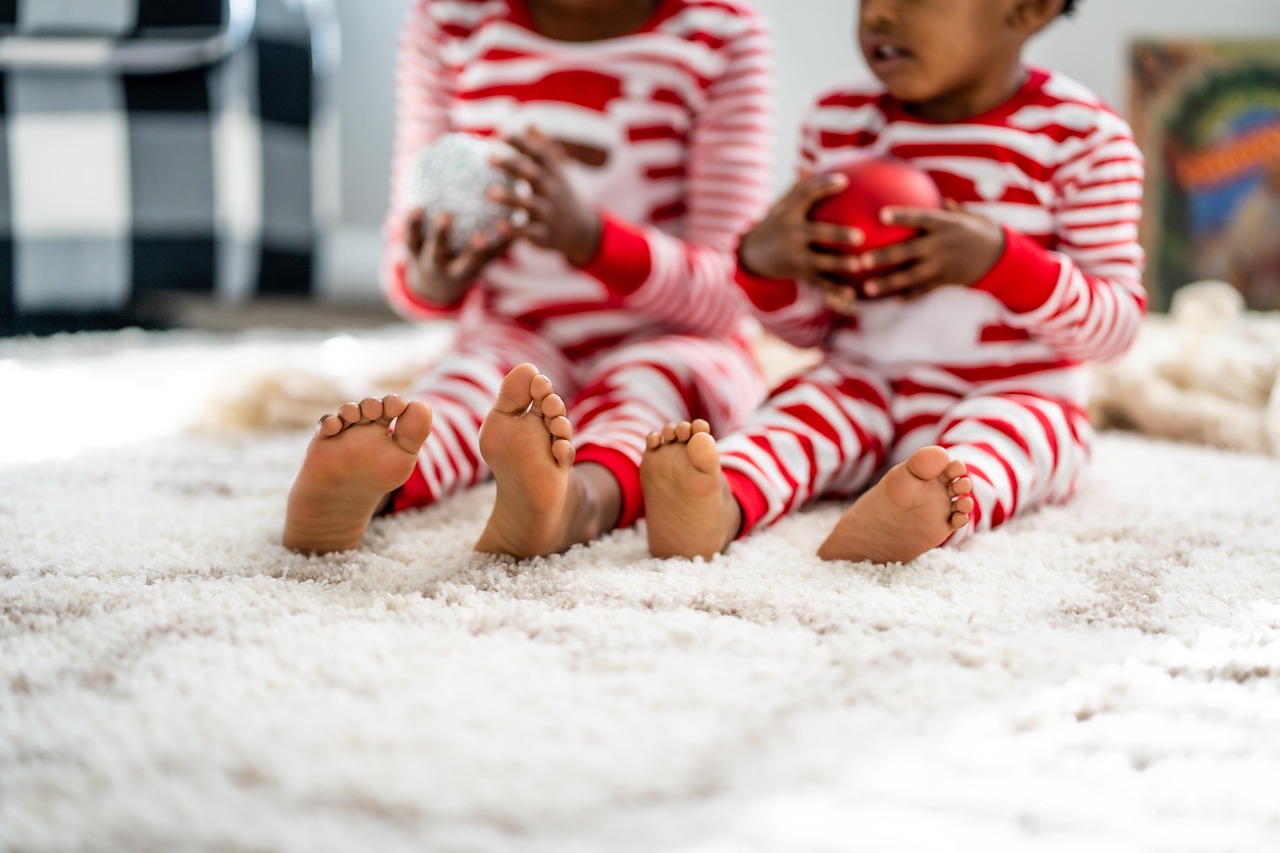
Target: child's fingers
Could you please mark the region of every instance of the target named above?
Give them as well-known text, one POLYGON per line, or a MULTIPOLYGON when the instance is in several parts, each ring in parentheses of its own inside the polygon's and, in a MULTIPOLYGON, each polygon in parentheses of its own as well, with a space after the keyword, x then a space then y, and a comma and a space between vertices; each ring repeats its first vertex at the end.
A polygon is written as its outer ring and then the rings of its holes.
POLYGON ((528 133, 521 135, 513 135, 505 138, 504 141, 513 149, 520 154, 524 155, 535 161, 539 160, 540 156, 540 149, 535 146, 531 141, 528 133))
POLYGON ((815 274, 822 276, 829 276, 854 275, 862 268, 859 256, 851 254, 831 252, 813 252, 809 261, 810 270, 806 273, 811 277, 815 274))
POLYGON ((532 125, 529 130, 530 139, 542 150, 544 161, 551 165, 556 166, 563 164, 568 157, 566 150, 559 140, 548 136, 536 125, 532 125))
POLYGON ((911 228, 924 231, 930 231, 955 222, 957 211, 936 210, 932 209, 888 206, 881 209, 880 214, 880 220, 883 224, 911 228))
POLYGON ((530 220, 547 221, 552 218, 552 204, 546 197, 536 194, 528 195, 516 193, 501 187, 491 187, 486 192, 486 197, 513 210, 522 210, 526 212, 530 220))
POLYGON ((486 266, 507 250, 514 237, 514 234, 504 234, 492 237, 487 244, 476 253, 477 266, 476 270, 477 274, 480 269, 486 266))
POLYGON ((448 214, 442 213, 435 218, 430 233, 427 238, 427 249, 435 266, 439 269, 446 269, 452 259, 449 247, 452 224, 451 218, 448 214))
POLYGON ((407 248, 413 257, 417 257, 426 241, 425 230, 423 222, 425 212, 419 207, 410 210, 406 217, 405 224, 405 239, 407 248))
POLYGON ((523 209, 532 197, 520 194, 501 186, 490 186, 485 191, 485 197, 491 201, 504 206, 515 209, 523 209))
POLYGON ((546 169, 530 157, 522 155, 517 157, 493 159, 492 163, 516 180, 526 182, 535 194, 544 194, 548 174, 546 169))
POLYGON ((864 283, 864 292, 869 296, 881 296, 891 294, 903 294, 927 287, 935 283, 935 276, 924 265, 918 264, 911 267, 893 272, 877 278, 871 279, 864 283))
POLYGON ((862 246, 865 241, 865 235, 861 229, 854 227, 848 227, 822 222, 816 222, 808 226, 808 235, 810 243, 832 246, 847 247, 851 250, 855 250, 862 246))
POLYGON ((531 218, 525 223, 514 229, 514 236, 528 240, 536 245, 544 246, 550 242, 552 234, 550 226, 542 221, 531 218))
POLYGON ((516 229, 507 222, 498 222, 494 231, 487 234, 476 235, 472 241, 475 254, 485 259, 486 263, 505 250, 516 236, 516 229))
POLYGON ((796 197, 796 204, 802 206, 806 212, 817 203, 844 190, 849 184, 849 177, 842 172, 833 172, 825 174, 818 174, 797 183, 792 192, 796 197))
POLYGON ((508 231, 488 235, 474 234, 465 248, 449 262, 448 271, 451 276, 459 280, 470 280, 505 250, 514 236, 508 231))
POLYGON ((841 191, 847 186, 848 178, 841 173, 830 173, 817 175, 797 182, 783 198, 780 204, 790 209, 802 211, 806 213, 816 204, 823 199, 841 191))
POLYGON ((924 255, 925 245, 922 238, 912 238, 877 249, 864 252, 858 255, 859 269, 865 271, 885 267, 891 267, 918 262, 924 255))
POLYGON ((523 135, 511 137, 506 140, 508 144, 543 167, 548 168, 560 162, 564 153, 559 145, 549 138, 538 127, 533 126, 523 135))

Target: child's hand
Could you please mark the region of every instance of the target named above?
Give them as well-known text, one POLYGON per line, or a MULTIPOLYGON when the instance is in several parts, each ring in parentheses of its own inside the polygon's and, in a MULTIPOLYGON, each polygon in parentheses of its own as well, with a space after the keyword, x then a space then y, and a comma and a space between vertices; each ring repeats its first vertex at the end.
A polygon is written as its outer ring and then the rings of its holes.
POLYGON ((886 224, 918 229, 921 235, 859 256, 859 269, 865 271, 883 267, 906 267, 868 280, 863 289, 866 296, 919 296, 939 286, 950 285, 971 286, 994 266, 1004 251, 1004 234, 999 224, 983 216, 962 210, 949 200, 942 211, 888 206, 881 211, 882 221, 886 224))
POLYGON ((449 247, 451 220, 449 214, 439 214, 429 225, 425 220, 424 211, 420 207, 409 213, 406 223, 406 246, 410 259, 407 270, 407 277, 411 289, 434 302, 450 305, 458 299, 482 269, 502 253, 517 235, 507 222, 499 222, 495 233, 487 236, 475 234, 469 244, 456 254, 452 254, 449 247))
POLYGON ((518 180, 526 182, 530 190, 527 194, 496 187, 490 188, 488 194, 490 198, 515 210, 524 211, 527 221, 517 228, 517 233, 539 246, 561 252, 568 261, 578 266, 584 265, 594 256, 599 245, 602 226, 599 215, 578 197, 565 177, 564 164, 568 158, 563 148, 535 127, 523 135, 504 140, 518 152, 514 158, 494 160, 495 164, 518 180))
POLYGON ((840 174, 812 176, 804 175, 772 208, 768 213, 742 240, 739 251, 740 264, 750 273, 765 278, 807 281, 825 290, 831 290, 839 275, 855 272, 858 259, 841 251, 854 252, 864 239, 859 229, 812 221, 808 217, 809 212, 820 200, 843 190, 848 179, 840 174))

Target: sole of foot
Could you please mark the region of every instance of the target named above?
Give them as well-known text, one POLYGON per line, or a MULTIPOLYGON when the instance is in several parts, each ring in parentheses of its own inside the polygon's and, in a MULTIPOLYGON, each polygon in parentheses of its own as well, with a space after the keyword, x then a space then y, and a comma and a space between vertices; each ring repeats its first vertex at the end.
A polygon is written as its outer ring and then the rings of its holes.
POLYGON ((527 363, 514 367, 503 380, 495 404, 485 418, 479 436, 480 452, 495 477, 497 492, 492 513, 474 549, 479 552, 505 554, 522 558, 544 556, 561 551, 573 544, 570 528, 577 508, 569 476, 575 454, 571 441, 573 432, 563 400, 555 394, 552 382, 527 363))
POLYGON ((706 421, 698 420, 669 424, 647 436, 645 451, 639 471, 644 495, 649 552, 656 557, 709 558, 722 551, 734 540, 741 523, 741 513, 722 472, 715 443, 706 421))
POLYGON ((940 545, 957 530, 966 526, 974 504, 971 495, 972 485, 963 462, 952 460, 944 447, 931 446, 918 449, 906 460, 894 466, 844 513, 817 552, 825 560, 869 561, 876 563, 905 563, 940 545))
POLYGON ((289 494, 282 544, 293 550, 315 554, 346 550, 358 547, 372 518, 390 492, 404 484, 416 466, 418 453, 431 430, 432 412, 428 404, 393 395, 346 404, 320 420, 289 494))

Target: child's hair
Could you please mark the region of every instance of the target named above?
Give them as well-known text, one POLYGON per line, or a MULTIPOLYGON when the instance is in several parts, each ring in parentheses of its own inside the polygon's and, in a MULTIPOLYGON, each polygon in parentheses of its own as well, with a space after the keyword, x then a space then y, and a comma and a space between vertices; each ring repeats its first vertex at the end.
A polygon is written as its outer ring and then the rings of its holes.
POLYGON ((1077 5, 1077 0, 1065 0, 1059 15, 1066 16, 1073 14, 1077 5))

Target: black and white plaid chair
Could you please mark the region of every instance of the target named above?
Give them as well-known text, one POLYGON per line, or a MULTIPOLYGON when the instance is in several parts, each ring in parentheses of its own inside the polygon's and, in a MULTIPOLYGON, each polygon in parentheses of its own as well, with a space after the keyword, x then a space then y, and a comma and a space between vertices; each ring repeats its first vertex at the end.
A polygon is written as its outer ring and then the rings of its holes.
POLYGON ((315 287, 318 240, 335 206, 337 167, 336 125, 326 82, 336 62, 337 26, 326 0, 0 0, 0 277, 0 333, 111 326, 136 321, 138 305, 163 292, 199 293, 232 302, 260 295, 307 295, 315 287))

